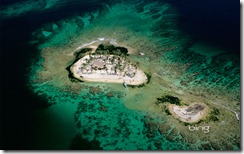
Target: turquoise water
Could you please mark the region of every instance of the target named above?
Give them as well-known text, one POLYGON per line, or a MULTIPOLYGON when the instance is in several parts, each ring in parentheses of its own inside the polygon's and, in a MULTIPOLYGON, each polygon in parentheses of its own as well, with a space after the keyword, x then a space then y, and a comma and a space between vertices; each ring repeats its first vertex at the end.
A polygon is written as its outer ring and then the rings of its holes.
MULTIPOLYGON (((181 13, 175 7, 169 3, 158 1, 140 1, 92 2, 83 6, 90 6, 90 8, 79 8, 83 3, 73 0, 69 7, 67 1, 25 1, 10 5, 0 12, 6 18, 21 17, 28 13, 39 14, 50 11, 49 17, 53 17, 52 13, 59 9, 69 10, 77 5, 73 12, 67 11, 68 16, 62 16, 61 10, 56 16, 54 21, 49 21, 34 28, 31 32, 31 38, 28 43, 36 48, 35 55, 28 66, 27 81, 27 87, 40 99, 36 113, 38 127, 34 136, 33 149, 51 149, 55 150, 70 149, 85 149, 94 150, 99 149, 110 150, 240 150, 240 134, 238 130, 240 126, 235 117, 234 111, 240 115, 240 61, 238 55, 230 53, 229 49, 222 48, 199 41, 194 41, 190 35, 179 27, 178 22, 181 13), (103 39, 112 43, 124 46, 134 52, 131 56, 131 61, 137 62, 142 70, 152 75, 152 80, 144 88, 125 88, 121 85, 107 83, 71 82, 66 69, 74 60, 73 53, 79 48, 92 42, 100 43, 103 39), (200 123, 211 125, 213 133, 205 136, 199 133, 190 134, 186 126, 165 113, 163 109, 155 105, 156 98, 164 94, 171 94, 189 102, 202 101, 221 110, 220 120, 216 123, 200 123), (223 124, 230 129, 222 127, 218 130, 213 130, 223 124), (225 135, 225 140, 219 138, 221 133, 225 135), (223 96, 224 101, 216 99, 223 96), (44 5, 44 9, 39 8, 44 5), (26 6, 25 8, 19 6, 26 6)), ((31 20, 38 20, 35 15, 30 17, 31 20)))
MULTIPOLYGON (((53 123, 46 125, 41 125, 41 131, 45 130, 57 133, 56 139, 51 138, 55 143, 50 142, 50 139, 44 138, 39 136, 39 140, 47 142, 44 145, 53 149, 64 149, 68 146, 61 143, 57 145, 56 141, 60 138, 65 141, 67 138, 61 138, 57 132, 64 133, 62 130, 72 123, 67 122, 72 119, 61 120, 65 117, 72 118, 72 114, 74 116, 76 128, 73 132, 67 131, 65 132, 73 134, 75 132, 80 136, 88 141, 88 147, 82 147, 82 142, 79 147, 75 147, 71 146, 78 143, 70 141, 71 144, 68 148, 75 149, 88 149, 93 146, 92 142, 97 141, 99 146, 94 149, 113 150, 189 150, 190 148, 188 144, 183 142, 181 134, 174 134, 173 139, 169 140, 163 135, 171 135, 170 133, 171 129, 165 128, 168 133, 164 134, 160 132, 159 127, 164 127, 166 121, 161 117, 143 112, 136 111, 127 109, 123 104, 123 100, 124 94, 117 94, 116 92, 111 96, 103 95, 108 91, 104 90, 99 93, 91 94, 88 90, 84 90, 78 95, 73 95, 67 92, 63 92, 57 89, 47 86, 39 85, 37 90, 44 91, 49 102, 53 104, 59 103, 61 105, 50 107, 49 113, 45 111, 39 115, 47 119, 46 114, 57 120, 50 120, 54 122, 57 121, 62 121, 57 128, 53 123), (69 117, 69 110, 72 110, 69 117), (64 108, 59 108, 62 106, 67 106, 64 108), (154 122, 156 123, 154 125, 150 124, 154 122)), ((38 141, 37 147, 42 149, 43 145, 38 141)), ((41 123, 47 124, 41 119, 41 123)))
MULTIPOLYGON (((224 90, 222 91, 227 91, 232 94, 235 99, 240 100, 240 92, 239 94, 240 86, 240 70, 239 66, 240 62, 240 58, 235 55, 231 55, 225 52, 219 53, 220 54, 210 56, 197 53, 193 50, 189 49, 184 51, 173 54, 173 58, 175 62, 179 62, 185 64, 189 64, 185 74, 181 79, 181 83, 186 87, 205 87, 205 89, 214 90, 214 88, 218 88, 224 90), (184 85, 189 83, 189 86, 184 85), (194 74, 194 76, 190 75, 194 74)), ((208 50, 207 48, 199 50, 208 50)), ((195 49, 198 50, 200 49, 195 49)))

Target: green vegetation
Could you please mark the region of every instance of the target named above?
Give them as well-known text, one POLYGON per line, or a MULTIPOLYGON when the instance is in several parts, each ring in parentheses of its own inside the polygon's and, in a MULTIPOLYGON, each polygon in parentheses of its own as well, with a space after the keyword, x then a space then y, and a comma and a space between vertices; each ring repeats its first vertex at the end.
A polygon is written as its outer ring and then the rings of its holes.
POLYGON ((150 81, 152 76, 150 73, 145 73, 147 77, 147 85, 150 81))
POLYGON ((127 85, 127 87, 136 88, 141 88, 145 86, 145 84, 143 83, 139 85, 127 85))
POLYGON ((68 76, 70 81, 73 82, 84 82, 80 80, 79 80, 73 76, 73 74, 70 69, 70 67, 74 64, 71 64, 71 65, 66 68, 66 69, 68 72, 68 76))
POLYGON ((74 54, 77 60, 78 59, 79 59, 83 57, 84 55, 85 57, 85 54, 93 50, 90 48, 82 48, 81 50, 74 52, 74 54))
POLYGON ((167 107, 165 110, 165 112, 167 115, 171 115, 170 111, 169 111, 167 107))
POLYGON ((216 116, 212 115, 210 115, 208 119, 210 121, 218 121, 219 120, 216 116))
POLYGON ((157 103, 156 101, 157 104, 167 102, 172 103, 170 104, 180 105, 180 101, 179 98, 173 96, 167 95, 163 96, 161 98, 157 98, 157 103))
POLYGON ((211 112, 211 114, 218 115, 220 114, 219 110, 216 108, 214 106, 211 112))
POLYGON ((203 120, 199 120, 201 121, 191 123, 185 122, 179 120, 180 122, 181 123, 185 126, 194 125, 198 125, 203 122, 206 122, 203 120))
POLYGON ((218 121, 220 119, 217 117, 220 113, 220 112, 217 108, 213 107, 211 111, 209 116, 207 117, 206 122, 214 121, 218 121))
POLYGON ((179 122, 183 124, 184 126, 188 126, 193 124, 191 123, 183 122, 179 120, 179 122))
POLYGON ((128 52, 127 48, 121 47, 115 47, 114 45, 100 44, 96 50, 95 53, 100 54, 111 54, 121 56, 127 56, 129 55, 128 52))
POLYGON ((147 73, 144 74, 147 76, 147 81, 145 85, 145 83, 143 83, 139 85, 127 85, 127 87, 136 88, 141 88, 147 85, 146 84, 148 84, 150 82, 151 78, 151 74, 147 73))

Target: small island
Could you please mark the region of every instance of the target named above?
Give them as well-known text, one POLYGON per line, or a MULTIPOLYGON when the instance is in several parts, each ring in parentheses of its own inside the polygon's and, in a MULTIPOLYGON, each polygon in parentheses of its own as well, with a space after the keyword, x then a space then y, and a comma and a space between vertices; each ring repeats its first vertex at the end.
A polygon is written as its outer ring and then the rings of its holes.
POLYGON ((174 104, 170 104, 168 107, 170 113, 175 117, 181 121, 189 123, 193 123, 198 122, 204 118, 206 114, 206 106, 202 104, 199 104, 195 103, 197 104, 192 104, 188 106, 178 106, 174 104))
POLYGON ((148 79, 146 75, 143 71, 139 69, 137 65, 132 63, 127 57, 129 56, 126 48, 122 47, 116 47, 112 45, 106 44, 100 44, 94 52, 94 45, 93 48, 86 48, 82 49, 78 52, 75 53, 77 59, 74 64, 69 68, 75 78, 81 81, 100 82, 121 83, 125 83, 129 85, 140 85, 146 83, 148 79))
POLYGON ((184 103, 177 97, 169 95, 164 95, 158 98, 157 97, 156 105, 161 106, 168 115, 171 115, 177 119, 183 122, 188 123, 196 123, 204 119, 208 114, 208 106, 203 103, 192 103, 187 105, 184 103))

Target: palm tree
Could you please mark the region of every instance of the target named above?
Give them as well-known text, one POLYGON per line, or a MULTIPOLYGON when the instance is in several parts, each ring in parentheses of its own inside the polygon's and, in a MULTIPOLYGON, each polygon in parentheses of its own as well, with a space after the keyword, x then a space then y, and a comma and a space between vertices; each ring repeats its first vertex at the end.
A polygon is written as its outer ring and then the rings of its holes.
POLYGON ((113 64, 115 60, 114 57, 112 57, 111 62, 113 64))
POLYGON ((91 54, 90 57, 91 62, 94 58, 91 54))

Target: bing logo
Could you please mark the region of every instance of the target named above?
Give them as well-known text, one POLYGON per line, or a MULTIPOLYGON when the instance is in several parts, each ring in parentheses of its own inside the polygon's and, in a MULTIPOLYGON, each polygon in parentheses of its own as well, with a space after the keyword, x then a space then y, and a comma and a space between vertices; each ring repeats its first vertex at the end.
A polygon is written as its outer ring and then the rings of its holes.
POLYGON ((188 127, 190 131, 197 131, 201 130, 202 131, 205 133, 209 133, 210 126, 190 126, 188 127))

